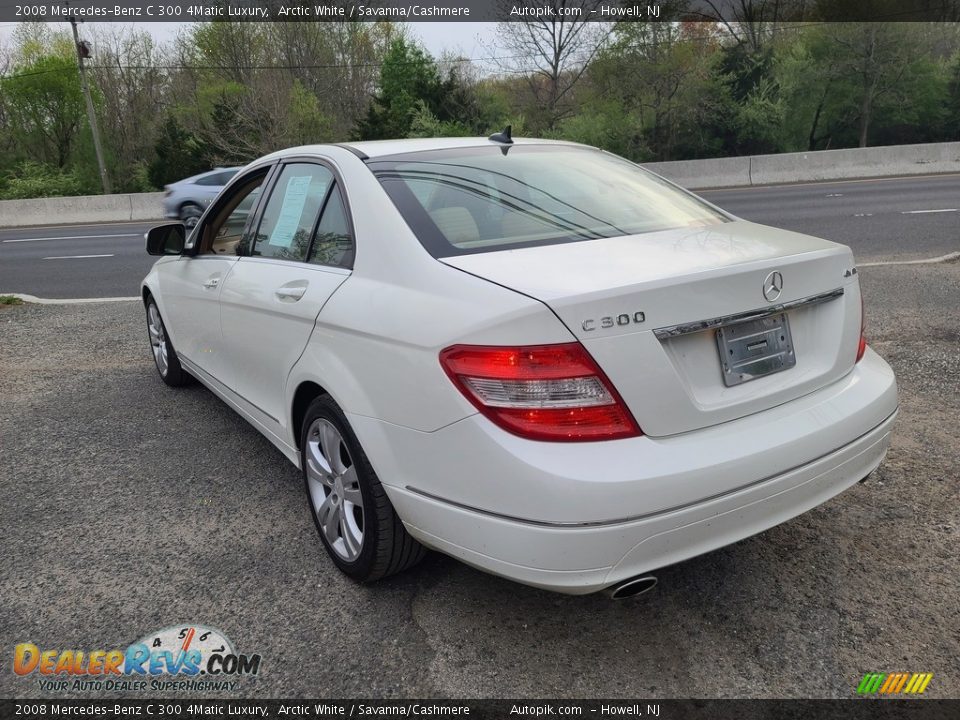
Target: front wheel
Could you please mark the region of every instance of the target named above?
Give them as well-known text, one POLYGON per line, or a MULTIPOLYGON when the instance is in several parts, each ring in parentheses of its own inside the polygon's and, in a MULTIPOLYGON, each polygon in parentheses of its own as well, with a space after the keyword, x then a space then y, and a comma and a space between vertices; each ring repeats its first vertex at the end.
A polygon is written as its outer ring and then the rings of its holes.
POLYGON ((151 297, 147 304, 147 318, 148 334, 152 352, 158 372, 161 378, 167 385, 175 387, 187 384, 193 379, 182 368, 177 355, 169 339, 156 302, 151 297))
POLYGON ((181 208, 180 215, 181 220, 184 224, 188 231, 193 229, 198 224, 199 220, 203 213, 203 209, 198 205, 191 203, 187 203, 181 208))
POLYGON ((328 395, 320 395, 307 409, 301 435, 301 458, 308 502, 317 529, 330 557, 341 571, 360 582, 371 582, 399 572, 419 562, 425 554, 425 549, 409 535, 393 508, 377 476, 340 409, 328 395))

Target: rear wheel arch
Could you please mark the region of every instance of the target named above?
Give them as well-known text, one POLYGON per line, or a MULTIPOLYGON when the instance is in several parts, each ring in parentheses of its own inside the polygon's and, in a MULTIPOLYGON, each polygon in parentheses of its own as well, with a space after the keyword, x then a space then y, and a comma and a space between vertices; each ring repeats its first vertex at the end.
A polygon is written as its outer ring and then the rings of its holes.
POLYGON ((312 381, 303 381, 298 385, 293 397, 291 408, 291 428, 297 449, 301 450, 301 436, 303 423, 307 409, 314 399, 325 394, 329 394, 322 386, 312 381))
MULTIPOLYGON (((360 582, 371 582, 402 571, 414 565, 424 557, 426 549, 409 534, 389 500, 385 490, 341 408, 329 394, 323 393, 307 403, 300 432, 306 442, 301 442, 301 469, 311 514, 323 544, 335 565, 347 575, 360 582)), ((317 384, 304 382, 298 389, 304 398, 317 384)))

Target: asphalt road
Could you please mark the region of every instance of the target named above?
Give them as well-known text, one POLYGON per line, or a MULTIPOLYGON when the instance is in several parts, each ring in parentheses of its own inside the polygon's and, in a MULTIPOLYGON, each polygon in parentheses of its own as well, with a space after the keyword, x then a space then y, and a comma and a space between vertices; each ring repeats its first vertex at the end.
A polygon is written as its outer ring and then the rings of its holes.
POLYGON ((863 268, 871 344, 897 369, 902 407, 887 460, 870 479, 807 514, 741 543, 661 571, 654 592, 618 604, 601 596, 563 597, 498 579, 436 554, 403 575, 363 588, 344 578, 326 557, 309 515, 300 475, 273 446, 201 385, 172 390, 160 382, 149 354, 142 307, 136 302, 0 307, 0 645, 0 697, 79 696, 41 691, 36 678, 15 676, 10 655, 15 644, 32 641, 41 648, 108 649, 124 646, 158 629, 199 622, 224 631, 240 652, 262 654, 259 678, 243 680, 231 697, 852 697, 865 672, 932 672, 927 698, 960 697, 960 538, 957 428, 960 423, 960 264, 863 268))
MULTIPOLYGON (((934 257, 960 250, 960 175, 950 175, 707 191, 700 192, 704 197, 745 219, 823 237, 852 246, 859 262, 934 257)), ((46 298, 126 297, 138 295, 140 282, 154 261, 144 251, 143 233, 151 224, 129 223, 117 224, 0 230, 0 292, 20 292, 46 298)))
POLYGON ((95 225, 75 225, 34 228, 0 229, 0 292, 18 292, 45 298, 128 297, 139 295, 139 284, 156 259, 146 254, 144 234, 154 223, 118 223, 95 225))

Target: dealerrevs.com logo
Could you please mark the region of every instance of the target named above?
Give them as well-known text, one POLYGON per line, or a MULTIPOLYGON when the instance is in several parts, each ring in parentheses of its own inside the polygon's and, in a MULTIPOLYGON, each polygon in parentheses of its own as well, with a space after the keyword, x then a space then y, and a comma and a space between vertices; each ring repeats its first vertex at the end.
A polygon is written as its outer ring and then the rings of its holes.
POLYGON ((149 634, 125 648, 85 650, 69 649, 42 649, 35 644, 27 642, 14 647, 13 669, 17 676, 36 676, 41 691, 176 691, 237 690, 240 677, 256 677, 260 669, 261 655, 237 653, 232 642, 218 630, 200 625, 186 623, 149 634))

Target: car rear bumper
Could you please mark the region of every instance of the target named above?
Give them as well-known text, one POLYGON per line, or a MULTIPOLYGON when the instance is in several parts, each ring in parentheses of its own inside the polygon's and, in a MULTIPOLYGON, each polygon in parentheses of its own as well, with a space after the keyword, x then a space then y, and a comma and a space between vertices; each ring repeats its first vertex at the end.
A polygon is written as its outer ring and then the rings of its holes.
POLYGON ((714 427, 667 438, 641 438, 603 443, 535 443, 510 436, 476 415, 432 433, 418 433, 365 418, 350 418, 406 528, 424 544, 484 570, 533 586, 569 593, 589 593, 643 573, 699 555, 773 527, 826 501, 871 473, 885 456, 897 406, 895 378, 886 363, 871 351, 844 380, 785 405, 714 427))

